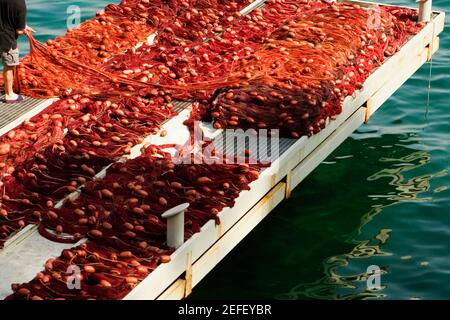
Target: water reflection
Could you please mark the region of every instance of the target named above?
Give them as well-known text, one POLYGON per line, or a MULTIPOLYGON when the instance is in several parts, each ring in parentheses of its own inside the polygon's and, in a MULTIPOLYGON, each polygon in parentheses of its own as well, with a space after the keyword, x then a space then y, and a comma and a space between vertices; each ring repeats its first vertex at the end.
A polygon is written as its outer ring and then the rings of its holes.
MULTIPOLYGON (((281 299, 302 299, 306 298, 319 299, 370 299, 387 297, 383 292, 386 287, 382 286, 379 290, 368 290, 366 284, 368 276, 365 271, 355 274, 349 274, 348 265, 357 259, 372 259, 376 257, 393 255, 382 248, 389 241, 391 229, 381 229, 371 240, 356 240, 361 234, 364 227, 388 206, 397 205, 404 202, 425 202, 433 200, 431 196, 421 197, 422 194, 430 190, 430 183, 432 179, 449 174, 447 169, 430 174, 421 174, 414 176, 420 169, 431 161, 431 155, 426 151, 416 151, 401 157, 383 157, 378 160, 386 167, 368 177, 366 181, 373 182, 379 180, 389 180, 388 184, 393 187, 394 191, 389 188, 383 188, 389 190, 384 194, 368 195, 374 202, 371 208, 361 219, 361 224, 347 242, 354 244, 353 248, 347 253, 331 256, 323 261, 324 275, 321 279, 312 283, 302 283, 292 288, 289 292, 281 294, 275 297, 281 299)), ((383 275, 389 272, 388 266, 380 266, 383 275)), ((368 261, 367 265, 372 264, 368 261)))

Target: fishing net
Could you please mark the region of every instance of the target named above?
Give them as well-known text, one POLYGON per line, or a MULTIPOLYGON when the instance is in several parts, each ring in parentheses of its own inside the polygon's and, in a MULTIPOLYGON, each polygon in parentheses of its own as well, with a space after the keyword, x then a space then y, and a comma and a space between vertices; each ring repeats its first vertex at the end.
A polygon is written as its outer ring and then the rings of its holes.
POLYGON ((93 242, 63 252, 62 256, 48 263, 45 270, 29 283, 15 287, 10 299, 116 299, 121 298, 160 263, 167 262, 172 249, 165 245, 166 225, 160 216, 164 211, 183 202, 191 203, 187 213, 185 238, 189 238, 211 219, 220 222, 217 215, 224 207, 232 207, 240 192, 249 188, 250 182, 258 178, 259 165, 199 165, 175 164, 169 154, 155 146, 145 148, 141 157, 116 164, 149 134, 166 134, 160 130, 162 123, 175 115, 172 103, 174 99, 195 101, 188 124, 191 130, 194 119, 212 121, 216 128, 262 128, 279 129, 282 136, 294 138, 317 133, 341 112, 344 99, 362 87, 363 83, 384 60, 398 51, 408 38, 422 28, 415 11, 392 7, 376 7, 376 24, 371 23, 373 11, 358 6, 317 1, 273 0, 243 17, 239 12, 248 1, 160 1, 137 0, 109 6, 96 17, 61 37, 43 44, 30 37, 32 51, 18 71, 21 78, 22 92, 37 97, 60 96, 61 100, 0 138, 1 201, 0 206, 0 241, 5 241, 14 232, 31 223, 39 225, 39 232, 50 240, 73 243, 86 236, 93 242), (80 267, 83 277, 81 290, 71 292, 64 285, 69 261, 80 267), (57 202, 82 187, 79 198, 66 201, 61 208, 54 208, 57 202), (152 31, 156 31, 154 44, 141 44, 152 31), (93 178, 108 165, 107 175, 99 181, 93 178))
MULTIPOLYGON (((46 97, 59 95, 62 99, 0 138, 0 172, 2 179, 0 187, 7 183, 1 195, 13 193, 24 185, 40 193, 43 201, 49 196, 55 201, 71 192, 74 187, 73 177, 89 172, 91 177, 105 166, 130 151, 131 147, 150 133, 157 133, 162 122, 175 114, 172 110, 171 99, 163 90, 149 89, 145 82, 128 80, 126 76, 105 72, 99 67, 112 57, 131 47, 133 53, 136 45, 156 30, 161 38, 155 42, 163 43, 175 33, 180 41, 182 36, 165 27, 172 25, 174 21, 201 31, 197 36, 184 41, 197 40, 223 23, 230 23, 234 14, 248 3, 247 1, 193 1, 183 2, 173 1, 145 1, 122 1, 118 6, 110 5, 93 19, 85 22, 65 35, 44 44, 36 40, 29 34, 31 53, 24 58, 18 72, 21 79, 21 93, 36 97, 46 97), (147 87, 146 94, 148 99, 132 98, 136 87, 147 87), (18 169, 15 179, 4 178, 18 169), (49 159, 50 163, 41 164, 42 160, 49 159)), ((1 238, 6 239, 13 230, 21 229, 24 221, 15 219, 22 213, 9 210, 9 205, 6 200, 1 203, 3 219, 2 224, 7 224, 1 238)))
POLYGON ((413 22, 415 18, 412 14, 405 22, 386 10, 381 11, 380 16, 381 23, 375 28, 368 27, 369 11, 358 6, 346 6, 331 5, 324 7, 312 8, 301 14, 286 20, 265 39, 263 44, 256 47, 253 53, 243 58, 229 75, 227 80, 231 85, 221 87, 205 106, 206 112, 205 120, 213 119, 215 128, 267 128, 280 130, 280 136, 295 138, 316 133, 325 127, 327 121, 336 117, 342 110, 342 104, 345 98, 361 88, 362 84, 375 68, 382 64, 386 57, 396 52, 410 35, 417 33, 421 27, 413 22))
MULTIPOLYGON (((123 53, 128 49, 137 47, 145 43, 150 35, 156 35, 156 43, 170 45, 201 40, 232 21, 233 15, 239 15, 239 10, 249 3, 245 0, 229 1, 206 0, 170 1, 123 0, 119 5, 108 5, 105 9, 98 12, 96 17, 83 23, 78 27, 68 31, 64 36, 49 40, 44 44, 36 40, 29 34, 31 53, 23 59, 17 71, 18 85, 17 90, 22 94, 33 97, 41 98, 65 95, 75 90, 79 93, 97 94, 99 90, 99 82, 111 81, 116 82, 116 78, 101 72, 96 68, 114 56, 123 53), (91 79, 97 85, 87 85, 91 79)), ((113 85, 109 82, 106 88, 113 85)))
POLYGON ((249 184, 258 178, 260 166, 255 165, 222 164, 206 165, 173 163, 170 155, 157 146, 150 145, 143 150, 143 155, 123 163, 117 163, 110 167, 102 180, 89 182, 77 199, 67 202, 60 208, 35 209, 32 216, 38 220, 40 233, 49 239, 60 242, 76 242, 87 235, 95 244, 89 243, 82 249, 91 248, 89 256, 96 252, 102 256, 106 253, 107 259, 96 258, 92 263, 87 261, 77 253, 80 248, 66 250, 61 257, 55 259, 29 284, 18 286, 14 289, 16 293, 9 298, 29 298, 35 295, 43 299, 54 298, 86 299, 91 298, 102 299, 121 298, 160 263, 168 260, 167 254, 173 251, 165 244, 166 232, 166 224, 161 216, 166 210, 187 201, 191 206, 185 211, 185 239, 189 238, 195 233, 200 231, 200 227, 210 219, 214 219, 219 223, 218 213, 225 207, 232 207, 241 190, 249 190, 249 184), (66 271, 69 265, 67 261, 83 270, 80 290, 86 291, 85 294, 57 284, 67 282, 66 271), (120 270, 120 277, 111 277, 111 264, 120 270), (137 277, 132 284, 128 277, 137 277), (86 266, 91 266, 92 270, 86 270, 86 266), (99 283, 103 279, 109 284, 99 283), (146 267, 142 273, 140 266, 146 267))

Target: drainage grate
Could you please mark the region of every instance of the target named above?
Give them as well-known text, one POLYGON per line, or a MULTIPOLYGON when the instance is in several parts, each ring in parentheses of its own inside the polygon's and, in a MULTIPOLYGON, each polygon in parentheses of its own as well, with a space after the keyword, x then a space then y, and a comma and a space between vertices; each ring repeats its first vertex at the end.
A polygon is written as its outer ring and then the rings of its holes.
POLYGON ((0 135, 1 135, 12 129, 26 119, 31 117, 38 113, 50 104, 51 100, 34 99, 27 97, 23 102, 15 104, 7 104, 3 102, 4 96, 0 96, 0 135))
POLYGON ((222 132, 222 134, 215 138, 213 143, 217 151, 230 157, 242 157, 246 155, 246 152, 250 151, 250 157, 265 162, 273 162, 282 155, 293 145, 298 141, 297 139, 281 138, 276 137, 273 138, 262 135, 263 136, 258 136, 247 134, 242 134, 237 131, 233 133, 230 129, 222 132))
POLYGON ((174 107, 174 111, 179 113, 188 107, 192 104, 192 101, 181 101, 177 100, 172 103, 174 107))

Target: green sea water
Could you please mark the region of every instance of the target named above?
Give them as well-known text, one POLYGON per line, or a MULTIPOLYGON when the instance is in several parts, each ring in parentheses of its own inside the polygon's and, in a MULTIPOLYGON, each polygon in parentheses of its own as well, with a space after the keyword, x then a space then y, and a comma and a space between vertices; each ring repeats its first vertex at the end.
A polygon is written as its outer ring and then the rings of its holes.
MULTIPOLYGON (((294 192, 291 198, 280 205, 211 272, 194 290, 191 299, 212 298, 339 299, 450 299, 450 121, 450 26, 448 17, 445 31, 441 37, 441 48, 433 59, 430 79, 430 63, 426 64, 379 109, 367 125, 362 126, 317 168, 294 192), (373 264, 382 269, 380 290, 367 290, 366 270, 373 264)), ((41 40, 63 34, 66 28, 67 10, 68 5, 80 5, 82 19, 90 18, 96 11, 112 1, 56 1, 28 0, 29 13, 28 23, 38 31, 37 38, 41 40)), ((450 10, 450 2, 446 0, 433 0, 434 8, 443 11, 450 10)), ((416 6, 414 0, 395 1, 379 0, 384 3, 416 6)), ((26 53, 26 41, 22 38, 21 46, 26 53)))

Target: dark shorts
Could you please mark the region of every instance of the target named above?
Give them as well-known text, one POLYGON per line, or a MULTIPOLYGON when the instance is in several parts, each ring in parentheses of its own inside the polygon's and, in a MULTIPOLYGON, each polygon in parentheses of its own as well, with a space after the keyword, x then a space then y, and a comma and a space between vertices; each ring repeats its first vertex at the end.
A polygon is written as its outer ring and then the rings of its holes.
POLYGON ((1 57, 3 65, 8 66, 15 66, 19 65, 19 49, 17 48, 15 49, 11 49, 7 52, 3 52, 1 53, 1 57))

